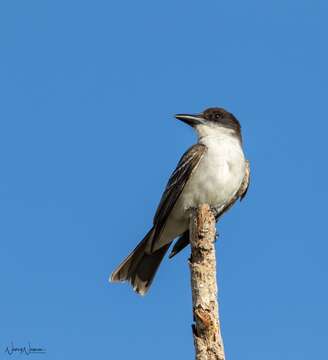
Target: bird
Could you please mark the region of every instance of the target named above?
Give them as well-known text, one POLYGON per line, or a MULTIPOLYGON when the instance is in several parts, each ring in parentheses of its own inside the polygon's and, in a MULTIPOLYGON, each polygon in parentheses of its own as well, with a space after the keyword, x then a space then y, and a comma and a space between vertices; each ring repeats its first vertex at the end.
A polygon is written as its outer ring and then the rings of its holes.
POLYGON ((238 199, 242 200, 246 195, 250 182, 250 165, 244 154, 240 122, 233 114, 220 107, 209 108, 198 114, 178 114, 174 117, 192 127, 196 132, 198 141, 184 153, 169 179, 156 211, 151 228, 140 243, 136 247, 119 265, 109 278, 110 282, 130 282, 134 291, 141 295, 145 295, 149 289, 160 264, 173 241, 177 239, 169 256, 170 259, 189 245, 189 225, 191 210, 202 204, 208 204, 213 212, 217 221, 238 199))

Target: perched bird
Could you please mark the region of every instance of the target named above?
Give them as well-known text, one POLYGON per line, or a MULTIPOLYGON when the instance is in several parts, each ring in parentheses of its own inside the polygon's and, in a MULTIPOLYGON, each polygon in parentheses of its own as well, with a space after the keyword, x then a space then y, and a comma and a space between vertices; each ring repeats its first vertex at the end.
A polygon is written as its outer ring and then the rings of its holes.
POLYGON ((179 237, 170 255, 171 258, 189 244, 189 226, 190 210, 202 204, 208 204, 214 212, 217 220, 239 198, 244 198, 248 188, 250 175, 249 162, 245 159, 242 147, 241 127, 235 116, 222 108, 210 108, 197 115, 177 114, 176 118, 191 126, 196 131, 199 141, 185 152, 168 182, 154 217, 153 225, 144 238, 112 274, 110 280, 114 282, 129 281, 136 292, 143 295, 148 291, 157 270, 172 241, 179 237))

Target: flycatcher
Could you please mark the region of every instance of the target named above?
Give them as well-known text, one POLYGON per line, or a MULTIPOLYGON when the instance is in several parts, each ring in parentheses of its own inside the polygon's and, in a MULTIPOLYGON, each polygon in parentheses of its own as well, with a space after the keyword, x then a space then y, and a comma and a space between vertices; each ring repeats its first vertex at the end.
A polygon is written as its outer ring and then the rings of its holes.
POLYGON ((136 292, 143 295, 147 292, 154 278, 156 272, 165 254, 174 240, 178 238, 169 257, 171 258, 189 244, 189 228, 190 210, 202 204, 208 204, 212 209, 217 219, 231 207, 238 198, 242 199, 245 195, 249 186, 250 176, 249 164, 244 155, 242 145, 241 126, 235 116, 222 108, 210 108, 201 113, 193 115, 179 114, 175 117, 194 128, 198 137, 198 142, 185 152, 171 176, 168 182, 154 217, 153 225, 144 238, 112 274, 110 280, 114 282, 120 282, 129 281, 136 292))

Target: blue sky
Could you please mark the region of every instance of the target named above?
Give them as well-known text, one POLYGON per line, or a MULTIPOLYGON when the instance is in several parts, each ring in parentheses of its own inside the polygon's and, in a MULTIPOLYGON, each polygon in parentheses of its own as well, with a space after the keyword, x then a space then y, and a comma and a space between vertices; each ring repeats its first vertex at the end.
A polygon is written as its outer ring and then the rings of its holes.
POLYGON ((171 261, 165 259, 148 295, 141 299, 126 285, 108 284, 108 275, 143 236, 148 229, 166 181, 181 155, 196 140, 192 130, 172 117, 175 113, 200 111, 209 106, 223 106, 238 116, 243 128, 245 150, 252 167, 252 182, 247 198, 228 213, 219 225, 220 238, 217 244, 222 327, 228 359, 260 360, 325 358, 328 337, 327 242, 327 105, 328 75, 327 26, 328 6, 324 0, 218 1, 177 1, 3 0, 0 4, 0 239, 1 320, 0 329, 0 358, 9 358, 4 351, 12 340, 17 346, 33 345, 47 348, 45 359, 166 359, 170 357, 188 359, 193 358, 191 299, 187 261, 189 249, 171 261))

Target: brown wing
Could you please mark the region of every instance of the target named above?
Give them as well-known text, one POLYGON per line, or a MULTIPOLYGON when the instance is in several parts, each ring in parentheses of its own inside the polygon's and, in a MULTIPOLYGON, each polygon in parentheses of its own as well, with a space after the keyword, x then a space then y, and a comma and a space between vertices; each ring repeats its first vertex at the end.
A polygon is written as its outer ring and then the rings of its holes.
MULTIPOLYGON (((241 185, 238 191, 235 196, 231 199, 221 211, 220 213, 216 214, 216 221, 218 221, 219 217, 229 209, 235 202, 239 197, 241 201, 245 196, 249 187, 250 181, 250 164, 248 160, 246 160, 246 164, 245 175, 241 185)), ((169 256, 169 259, 173 257, 182 250, 189 244, 189 230, 182 234, 179 238, 175 243, 173 248, 169 256)))
POLYGON ((196 144, 186 151, 180 160, 175 170, 172 174, 168 182, 154 217, 154 223, 155 231, 151 247, 151 252, 153 249, 153 244, 160 236, 168 217, 185 186, 192 173, 197 167, 206 150, 206 146, 201 144, 196 144))
POLYGON ((240 198, 240 202, 246 196, 250 183, 250 164, 249 160, 246 160, 246 164, 245 175, 242 183, 240 188, 238 192, 238 197, 240 198))

